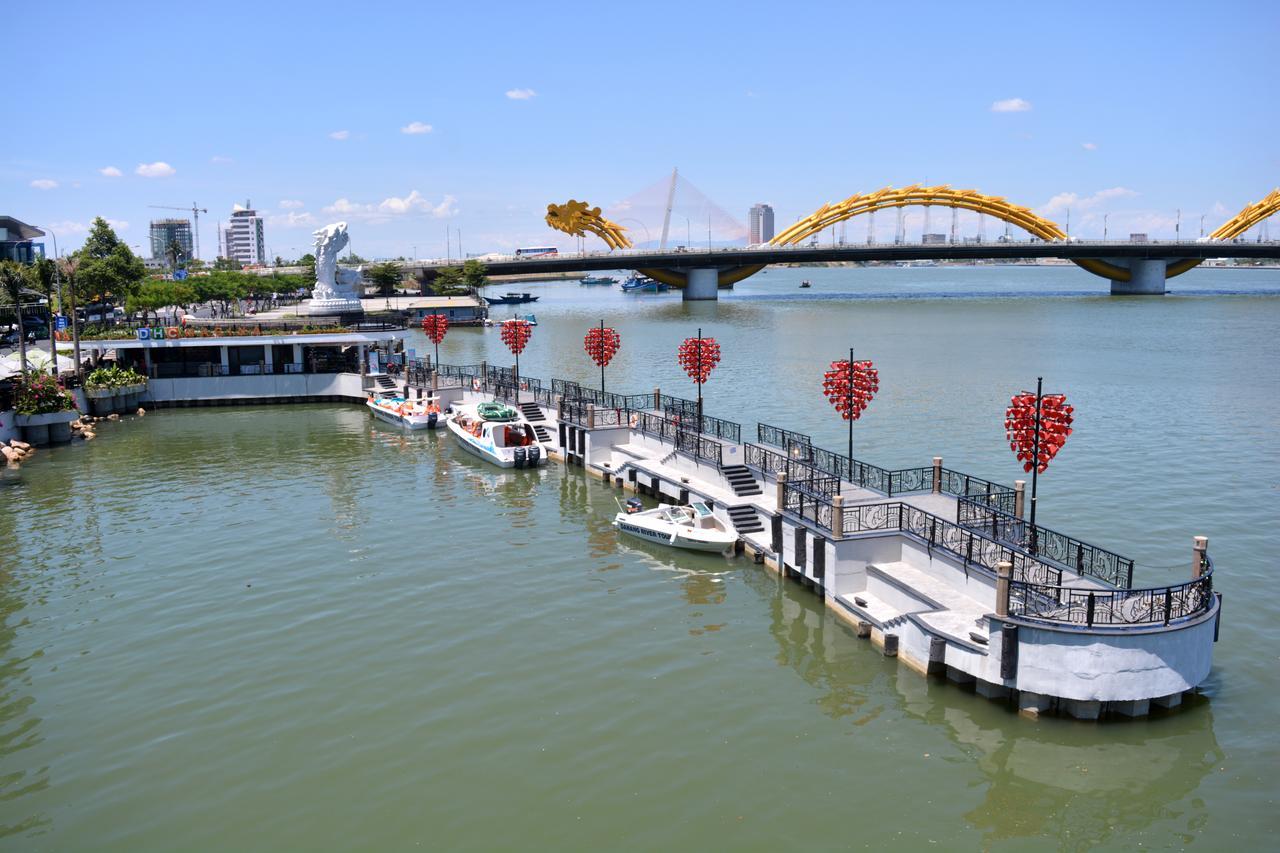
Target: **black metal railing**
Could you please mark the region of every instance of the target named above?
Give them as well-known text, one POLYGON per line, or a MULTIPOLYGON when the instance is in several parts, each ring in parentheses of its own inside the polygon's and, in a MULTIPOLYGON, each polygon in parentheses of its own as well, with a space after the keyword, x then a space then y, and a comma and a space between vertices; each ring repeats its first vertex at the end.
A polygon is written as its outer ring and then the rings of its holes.
POLYGON ((613 427, 627 424, 630 414, 629 410, 625 409, 599 407, 592 403, 586 403, 580 400, 571 400, 565 399, 562 404, 562 420, 578 426, 594 428, 613 427))
POLYGON ((664 415, 677 423, 684 429, 736 444, 741 441, 741 426, 737 423, 710 416, 704 414, 701 419, 701 430, 698 429, 698 419, 695 408, 694 412, 688 413, 680 408, 664 410, 664 415))
POLYGON ((1114 587, 1125 589, 1132 587, 1134 560, 1039 525, 1034 526, 1022 519, 968 499, 963 499, 958 502, 957 522, 966 528, 978 530, 1036 557, 1062 565, 1080 575, 1094 577, 1114 587))
POLYGON ((814 447, 810 451, 811 463, 815 467, 846 482, 891 496, 894 494, 891 474, 889 470, 829 450, 814 447))
POLYGON ((810 436, 771 425, 757 422, 757 441, 763 444, 768 444, 790 451, 792 447, 808 447, 813 444, 810 436))
POLYGON ((686 428, 676 421, 651 412, 634 410, 627 413, 628 421, 634 429, 675 445, 676 449, 694 456, 698 459, 712 463, 719 467, 722 461, 722 445, 711 437, 700 435, 686 428))
POLYGON ((1096 625, 1130 626, 1135 625, 1166 625, 1196 617, 1210 610, 1214 602, 1212 581, 1213 565, 1207 554, 1199 577, 1180 584, 1154 588, 1115 590, 1098 590, 1016 581, 1010 583, 1009 614, 1013 616, 1092 627, 1096 625))

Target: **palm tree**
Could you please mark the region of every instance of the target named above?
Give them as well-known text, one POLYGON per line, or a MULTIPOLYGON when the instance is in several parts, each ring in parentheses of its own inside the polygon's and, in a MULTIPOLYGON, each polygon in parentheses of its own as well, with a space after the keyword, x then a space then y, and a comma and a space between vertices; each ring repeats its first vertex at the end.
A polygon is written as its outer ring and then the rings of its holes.
POLYGON ((21 368, 24 372, 26 368, 26 353, 25 330, 22 321, 21 302, 23 291, 27 284, 27 275, 24 267, 15 261, 0 261, 0 296, 13 305, 17 320, 20 363, 21 368))
POLYGON ((170 241, 166 254, 169 260, 171 269, 177 270, 185 255, 184 249, 176 238, 170 241))
POLYGON ((48 309, 49 332, 50 372, 56 377, 58 373, 55 337, 55 322, 53 314, 53 297, 58 283, 57 266, 54 261, 44 257, 40 257, 26 270, 31 286, 45 298, 48 309))
POLYGON ((58 261, 61 274, 65 284, 65 290, 68 300, 68 312, 71 326, 73 342, 73 355, 75 362, 75 370, 77 377, 82 375, 80 342, 76 298, 78 284, 77 277, 80 265, 80 259, 76 254, 63 258, 58 261))

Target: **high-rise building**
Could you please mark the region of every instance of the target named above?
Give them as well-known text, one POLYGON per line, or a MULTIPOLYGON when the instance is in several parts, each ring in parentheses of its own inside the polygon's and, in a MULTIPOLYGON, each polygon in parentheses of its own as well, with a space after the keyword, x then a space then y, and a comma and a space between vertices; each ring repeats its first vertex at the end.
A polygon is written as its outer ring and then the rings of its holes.
POLYGON ((193 257, 193 233, 190 221, 186 219, 169 218, 150 221, 151 258, 170 264, 170 248, 175 241, 180 248, 179 264, 193 257))
POLYGON ((774 212, 770 204, 758 203, 751 207, 748 214, 749 244, 753 245, 767 242, 773 239, 775 233, 774 228, 774 212))
POLYGON ((246 265, 267 264, 264 230, 264 221, 246 200, 246 206, 234 205, 229 224, 224 231, 223 257, 246 265))

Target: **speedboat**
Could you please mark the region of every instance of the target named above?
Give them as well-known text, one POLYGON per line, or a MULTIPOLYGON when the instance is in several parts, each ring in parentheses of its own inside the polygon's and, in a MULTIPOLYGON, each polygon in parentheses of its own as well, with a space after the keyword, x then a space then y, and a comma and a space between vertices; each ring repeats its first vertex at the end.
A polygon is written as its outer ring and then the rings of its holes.
POLYGON ((476 404, 455 404, 444 420, 461 448, 499 467, 506 468, 536 467, 544 463, 546 459, 533 427, 523 419, 515 408, 497 402, 483 402, 476 404))
POLYGON ((397 396, 385 396, 375 397, 371 396, 366 401, 366 405, 375 418, 394 425, 398 425, 410 430, 435 429, 441 416, 441 411, 438 396, 429 396, 420 400, 410 400, 397 396))
POLYGON ((643 511, 636 499, 631 499, 614 518, 613 526, 620 531, 650 542, 689 550, 709 552, 723 552, 733 548, 738 538, 736 532, 729 532, 704 502, 693 502, 686 506, 663 504, 654 509, 643 511))
POLYGON ((802 289, 806 289, 811 287, 811 284, 809 280, 803 280, 799 286, 802 289))

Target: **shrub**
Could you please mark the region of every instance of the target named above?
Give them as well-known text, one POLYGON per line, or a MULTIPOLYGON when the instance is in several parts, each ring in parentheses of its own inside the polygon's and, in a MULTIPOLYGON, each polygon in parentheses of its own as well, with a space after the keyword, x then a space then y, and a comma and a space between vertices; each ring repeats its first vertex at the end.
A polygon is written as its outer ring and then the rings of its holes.
POLYGON ((95 389, 114 389, 147 382, 146 377, 129 367, 108 366, 97 368, 87 376, 84 384, 86 388, 95 389))
POLYGON ((35 415, 72 410, 76 408, 73 396, 61 386, 55 377, 39 373, 23 373, 16 377, 14 392, 15 408, 18 414, 27 415, 35 415))

